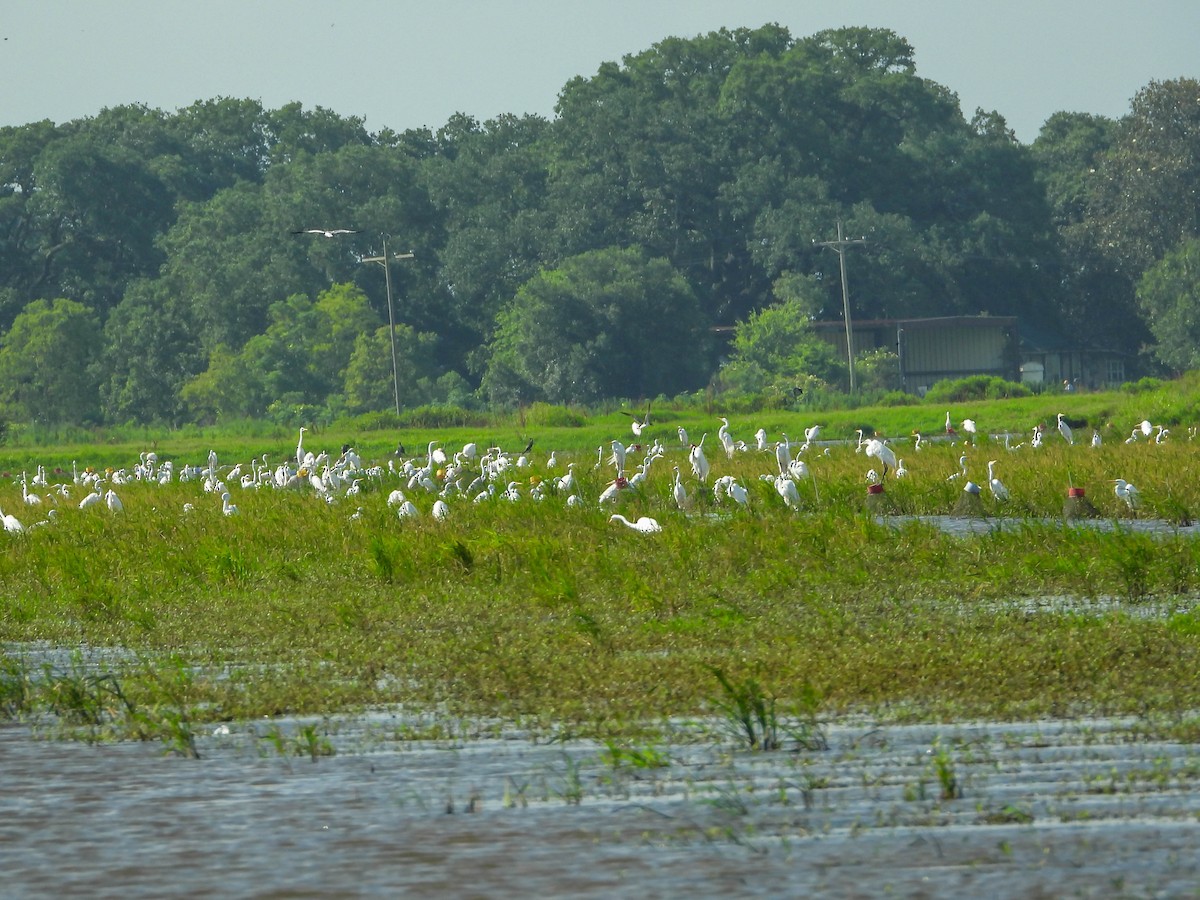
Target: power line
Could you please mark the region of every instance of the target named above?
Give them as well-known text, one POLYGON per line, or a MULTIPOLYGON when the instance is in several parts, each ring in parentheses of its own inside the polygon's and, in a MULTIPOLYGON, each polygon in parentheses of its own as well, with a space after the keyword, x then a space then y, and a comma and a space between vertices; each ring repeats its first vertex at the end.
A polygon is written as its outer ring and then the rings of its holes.
POLYGON ((851 319, 845 259, 846 248, 853 245, 859 245, 867 243, 865 237, 858 239, 847 239, 843 237, 842 224, 840 219, 837 224, 838 236, 836 240, 819 242, 813 239, 814 246, 828 247, 835 250, 839 256, 839 260, 845 322, 849 377, 849 392, 854 395, 855 389, 854 356, 851 319))

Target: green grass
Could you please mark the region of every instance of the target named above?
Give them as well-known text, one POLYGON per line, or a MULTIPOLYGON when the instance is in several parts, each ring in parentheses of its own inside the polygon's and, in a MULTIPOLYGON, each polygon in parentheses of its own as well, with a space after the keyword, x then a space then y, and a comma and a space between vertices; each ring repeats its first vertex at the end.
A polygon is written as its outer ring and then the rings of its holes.
MULTIPOLYGON (((689 516, 673 507, 671 464, 689 472, 682 448, 653 464, 646 486, 620 496, 620 512, 657 517, 664 531, 646 536, 612 524, 594 502, 613 471, 592 472, 596 445, 558 458, 575 460, 585 509, 569 509, 561 496, 477 504, 457 498, 445 524, 430 519, 431 495, 405 488, 424 515, 404 522, 384 502, 399 480, 365 481, 360 497, 327 504, 310 493, 232 488, 239 516, 222 516, 219 499, 193 484, 131 483, 118 487, 125 513, 76 509, 80 491, 64 502, 55 523, 3 539, 0 572, 0 715, 25 718, 49 712, 87 732, 160 739, 169 751, 189 756, 196 724, 287 714, 320 716, 398 702, 615 738, 644 738, 646 722, 723 713, 751 724, 747 745, 786 745, 797 732, 819 739, 815 715, 866 710, 892 717, 948 718, 1124 713, 1180 718, 1200 706, 1200 631, 1194 598, 1200 585, 1200 545, 1191 537, 1062 525, 1067 487, 1080 485, 1105 519, 1130 515, 1111 490, 1118 475, 1138 484, 1144 500, 1139 516, 1181 521, 1200 511, 1200 482, 1192 474, 1197 450, 1182 432, 1166 443, 1069 447, 1054 433, 1041 451, 1006 452, 999 443, 968 450, 970 476, 983 484, 989 458, 1013 496, 1003 505, 982 494, 985 514, 1019 518, 1021 527, 974 537, 952 537, 925 523, 883 524, 868 513, 865 472, 879 464, 844 446, 807 456, 814 478, 800 485, 802 511, 789 511, 761 474, 773 470, 773 456, 747 452, 727 461, 712 436, 706 444, 714 475, 735 474, 751 493, 748 511, 715 502, 711 489, 686 478, 695 507, 689 516), (40 673, 22 661, 22 644, 121 648, 137 659, 102 673, 40 673), (1030 611, 1023 599, 1114 597, 1127 605, 1102 612, 1030 611), (1172 615, 1138 615, 1140 607, 1170 598, 1172 615)), ((950 514, 963 487, 949 480, 963 447, 938 444, 916 454, 896 441, 911 475, 887 482, 886 501, 895 513, 950 514)), ((23 506, 18 476, 0 482, 0 508, 31 524, 45 513, 23 506)), ((159 456, 202 463, 208 451, 158 442, 159 456)), ((315 730, 288 751, 318 756, 327 748, 315 730)), ((545 477, 546 445, 514 479, 545 477)), ((93 464, 95 448, 36 451, 93 464)), ((614 418, 579 430, 623 437, 614 418)), ((227 465, 264 452, 262 445, 237 456, 230 446, 220 452, 227 465)), ((104 457, 115 468, 136 463, 136 450, 104 457)), ((337 451, 339 440, 307 435, 311 448, 337 451)), ((750 440, 750 423, 735 423, 734 434, 750 440)))

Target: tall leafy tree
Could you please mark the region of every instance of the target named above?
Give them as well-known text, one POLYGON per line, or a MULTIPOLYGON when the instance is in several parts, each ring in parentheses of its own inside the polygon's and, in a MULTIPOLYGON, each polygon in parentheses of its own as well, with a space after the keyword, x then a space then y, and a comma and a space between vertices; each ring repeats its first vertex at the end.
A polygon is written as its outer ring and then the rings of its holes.
POLYGON ((104 345, 99 364, 100 392, 105 419, 112 422, 180 423, 183 409, 179 392, 185 382, 204 368, 206 358, 199 341, 191 307, 165 281, 144 279, 132 283, 104 324, 104 345))
POLYGON ((1184 241, 1200 235, 1200 164, 1200 80, 1186 78, 1150 84, 1136 94, 1129 115, 1122 119, 1115 143, 1102 159, 1088 211, 1095 231, 1095 239, 1133 279, 1184 241))
POLYGON ((566 260, 556 269, 544 271, 522 286, 510 307, 501 316, 483 384, 495 400, 504 402, 542 400, 558 403, 589 402, 612 396, 634 397, 676 393, 700 386, 705 376, 703 318, 691 286, 662 258, 652 258, 641 248, 594 250, 566 260))
POLYGON ((1147 316, 1150 330, 1156 341, 1153 353, 1163 364, 1177 371, 1200 368, 1200 238, 1192 238, 1182 243, 1144 273, 1137 288, 1138 299, 1147 316))
POLYGON ((100 350, 100 331, 98 322, 92 311, 82 304, 65 298, 32 301, 16 318, 12 326, 0 341, 0 403, 13 417, 27 421, 80 424, 95 421, 99 406, 95 382, 90 369, 100 350))

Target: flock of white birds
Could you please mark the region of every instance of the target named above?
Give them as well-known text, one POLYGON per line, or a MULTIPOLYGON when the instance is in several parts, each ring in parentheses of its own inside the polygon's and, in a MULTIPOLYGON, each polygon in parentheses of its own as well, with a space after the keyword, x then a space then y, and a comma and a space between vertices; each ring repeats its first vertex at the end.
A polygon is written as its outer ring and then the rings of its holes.
MULTIPOLYGON (((560 495, 571 508, 587 504, 575 474, 578 463, 570 461, 560 475, 556 452, 551 452, 542 465, 545 477, 525 473, 532 465, 528 453, 516 454, 468 443, 448 454, 439 441, 430 442, 422 456, 390 458, 386 464, 365 465, 353 447, 345 446, 337 457, 305 448, 306 427, 300 427, 295 457, 271 466, 266 455, 233 465, 220 465, 215 452, 210 452, 206 464, 177 466, 170 460, 159 461, 155 452, 143 452, 133 468, 101 471, 73 466, 69 482, 63 473, 50 476, 41 465, 31 477, 25 472, 19 478, 25 510, 47 512, 29 528, 50 524, 64 506, 99 507, 119 514, 124 508, 117 489, 130 482, 197 482, 202 494, 219 499, 224 516, 238 515, 230 488, 246 490, 276 489, 308 491, 329 503, 359 497, 364 483, 381 488, 396 484, 386 495, 386 502, 402 520, 423 515, 411 496, 434 497, 429 515, 440 522, 448 518, 455 502, 540 500, 549 494, 560 495)), ((744 483, 732 474, 713 477, 713 469, 704 449, 708 434, 693 442, 683 427, 676 428, 678 443, 668 448, 657 438, 646 447, 640 441, 650 425, 649 407, 644 416, 632 416, 633 443, 627 446, 618 438, 598 447, 593 470, 611 470, 612 477, 594 500, 601 507, 645 483, 652 468, 671 453, 685 454, 691 477, 686 482, 679 463, 670 463, 674 476, 672 498, 681 511, 692 510, 695 490, 711 490, 715 501, 747 508, 751 496, 744 483)), ((718 452, 730 461, 739 453, 752 452, 770 457, 775 465, 758 478, 772 484, 782 503, 791 510, 801 508, 800 485, 809 485, 818 498, 816 482, 804 457, 814 451, 829 456, 831 441, 818 448, 822 425, 805 428, 803 443, 792 442, 786 434, 772 442, 764 429, 758 429, 751 443, 734 438, 727 418, 719 417, 718 452)), ((865 473, 867 482, 880 485, 887 477, 906 478, 908 469, 887 442, 859 431, 854 451, 879 464, 865 473)), ((977 423, 966 418, 957 429, 947 411, 944 440, 961 441, 964 449, 978 445, 977 423)), ((646 534, 661 532, 662 525, 649 515, 631 519, 614 511, 609 521, 646 534)), ((1146 420, 1135 426, 1126 442, 1166 440, 1170 430, 1146 420)), ((1113 478, 1114 492, 1131 511, 1139 508, 1140 494, 1129 480, 1113 478)), ((987 485, 997 501, 1009 500, 1009 492, 996 473, 997 459, 987 462, 987 485)), ((968 491, 980 493, 980 486, 969 480, 966 452, 948 480, 962 479, 968 491)), ((0 511, 6 532, 24 532, 26 527, 16 515, 0 511)), ((1062 440, 1074 445, 1076 437, 1061 413, 1056 424, 1062 440)), ((1027 444, 1034 450, 1044 444, 1047 428, 1036 426, 1027 444)), ((911 448, 920 453, 928 438, 914 431, 911 448)), ((1005 449, 1013 452, 1027 445, 1003 435, 1005 449)), ((1090 446, 1100 447, 1100 435, 1093 431, 1090 446)), ((350 519, 361 519, 364 509, 357 506, 350 519)), ((188 502, 183 511, 192 512, 196 505, 188 502)))

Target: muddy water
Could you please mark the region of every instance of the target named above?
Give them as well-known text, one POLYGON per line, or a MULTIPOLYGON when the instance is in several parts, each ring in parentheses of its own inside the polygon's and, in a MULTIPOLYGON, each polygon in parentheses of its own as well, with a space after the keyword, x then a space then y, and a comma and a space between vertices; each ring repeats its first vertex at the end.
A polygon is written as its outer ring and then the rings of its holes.
MULTIPOLYGON (((827 725, 828 749, 753 753, 739 750, 713 723, 681 723, 673 743, 655 746, 666 766, 642 767, 591 742, 538 743, 516 731, 435 741, 399 740, 415 723, 391 714, 318 723, 320 736, 337 754, 316 759, 280 755, 278 744, 306 723, 283 721, 209 730, 198 741, 199 761, 163 755, 158 744, 95 744, 39 739, 27 726, 0 725, 0 896, 162 897, 497 896, 793 896, 816 891, 832 896, 953 896, 969 890, 987 896, 1193 896, 1200 882, 1200 755, 1193 745, 1131 738, 1130 723, 1099 720, 913 727, 843 721, 827 725), (942 798, 951 780, 961 797, 942 798)), ((459 722, 453 731, 478 731, 459 722)))

